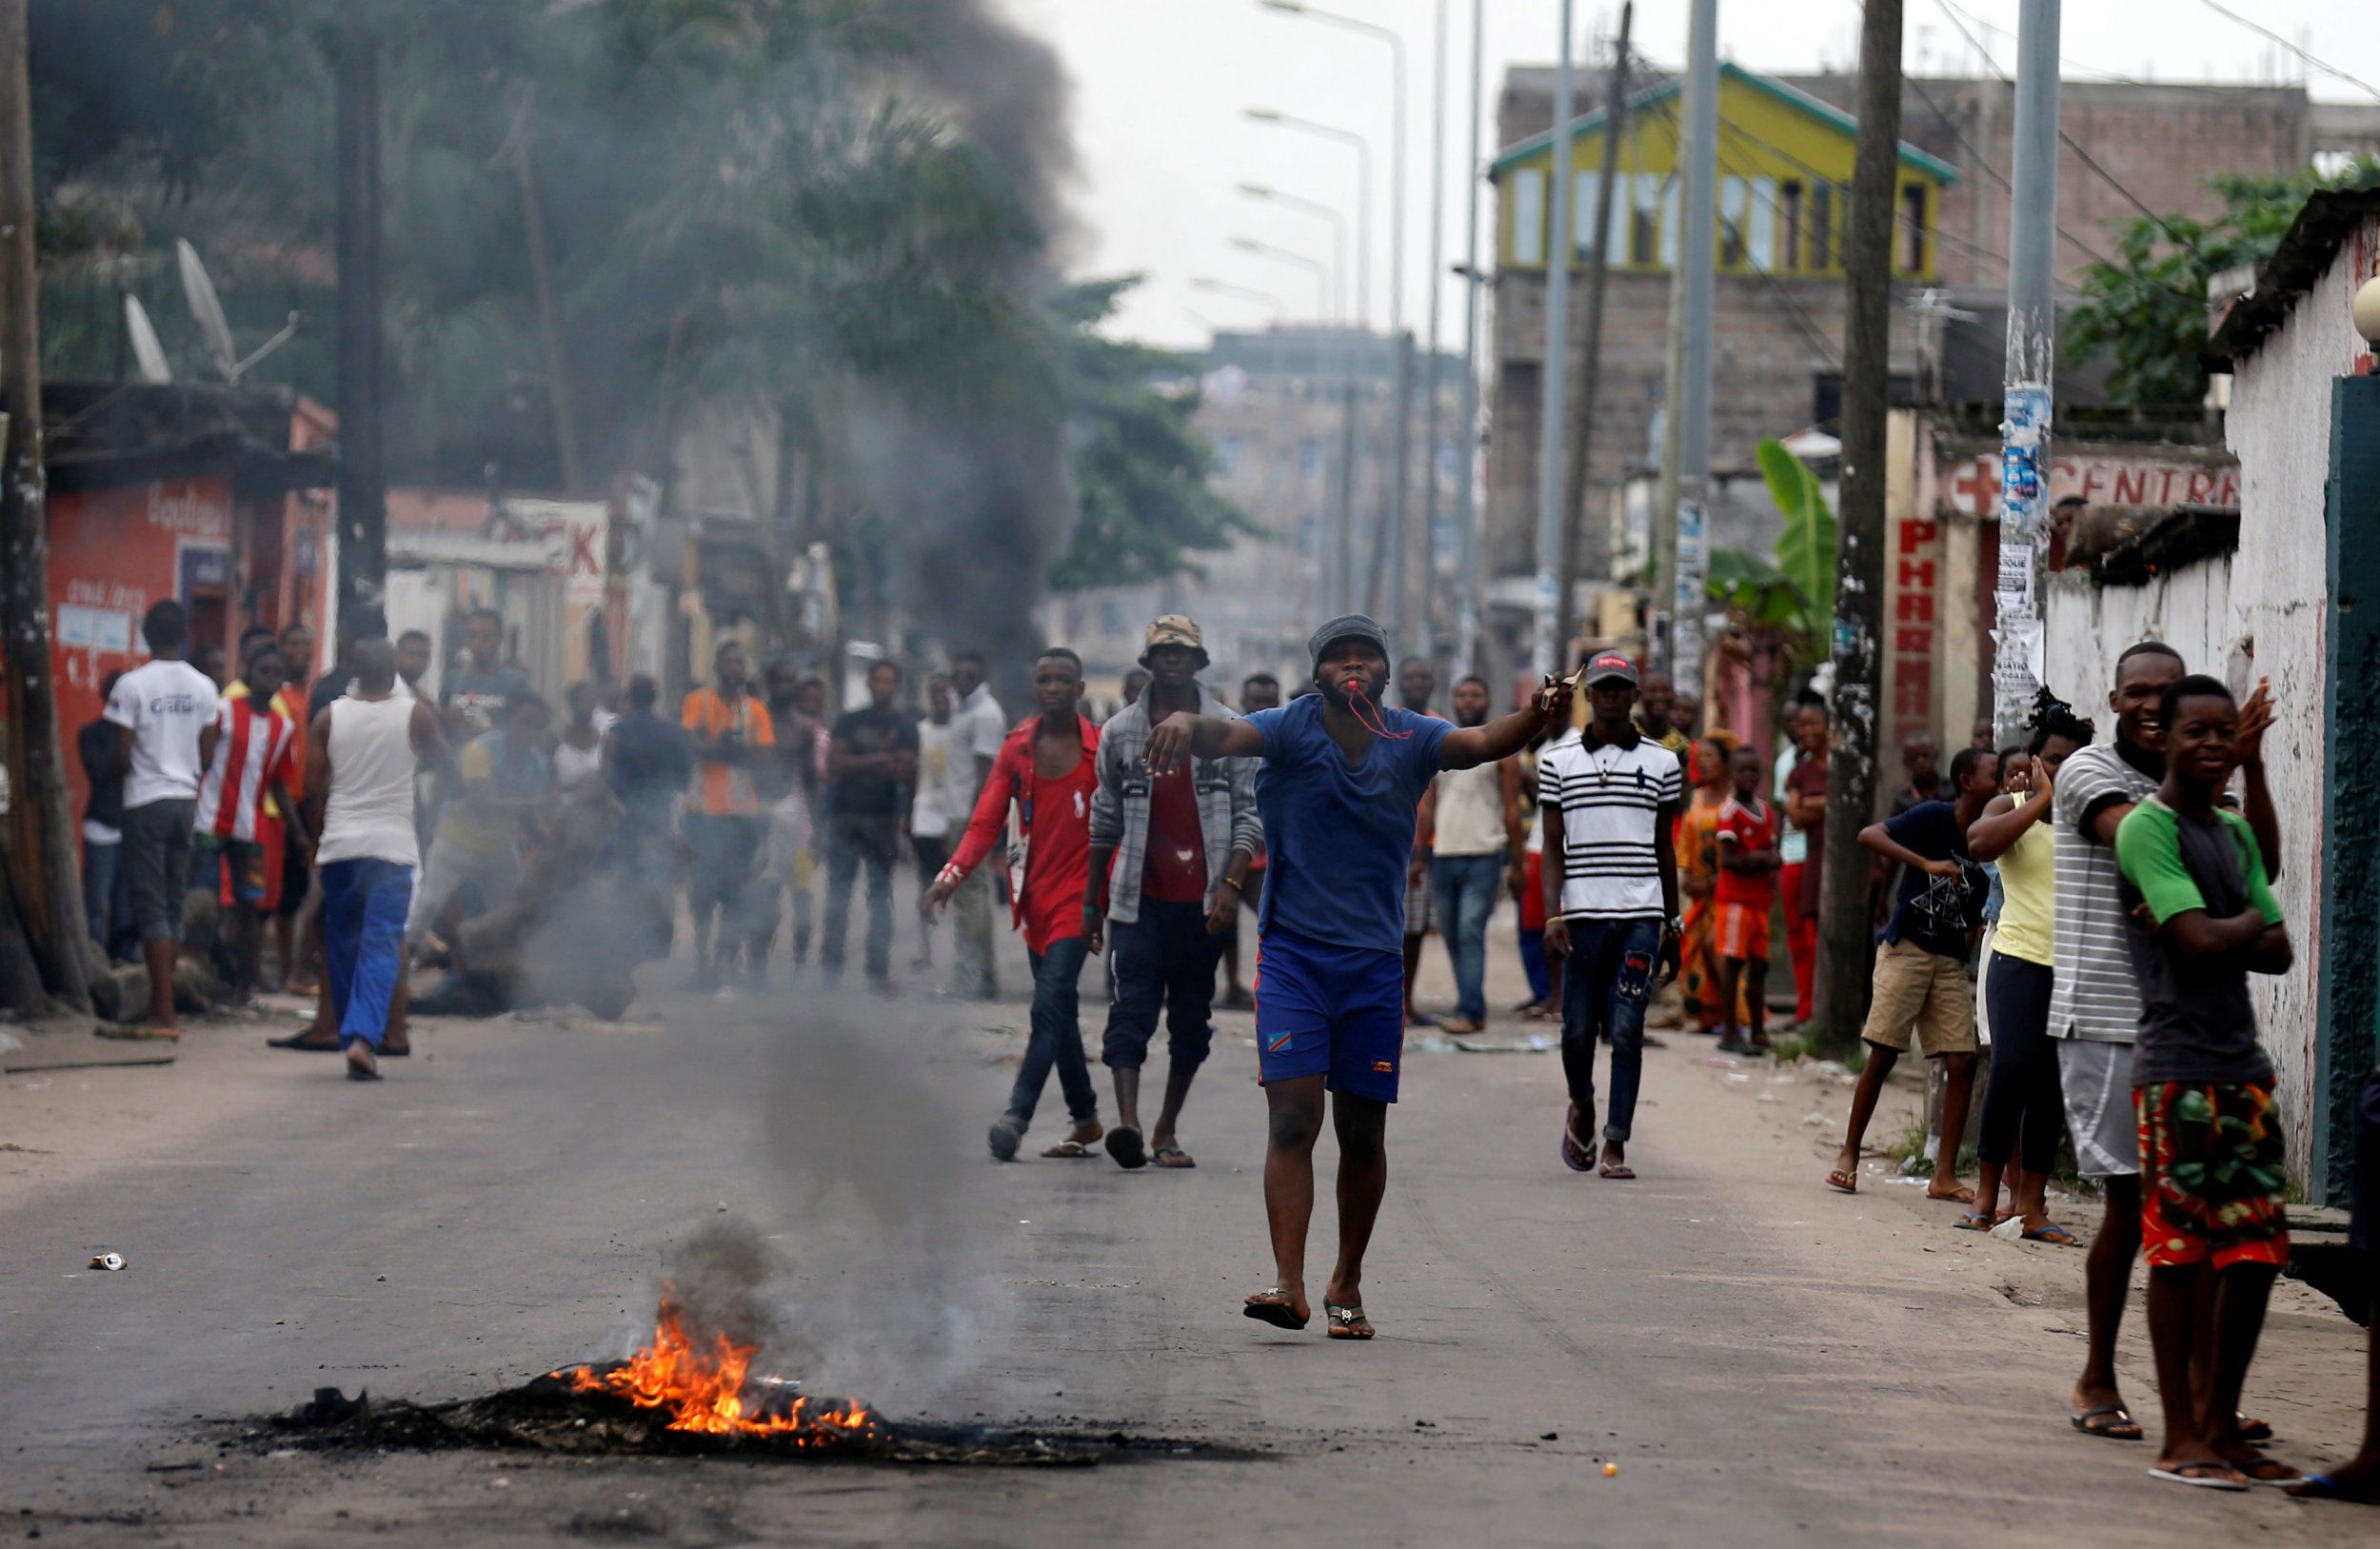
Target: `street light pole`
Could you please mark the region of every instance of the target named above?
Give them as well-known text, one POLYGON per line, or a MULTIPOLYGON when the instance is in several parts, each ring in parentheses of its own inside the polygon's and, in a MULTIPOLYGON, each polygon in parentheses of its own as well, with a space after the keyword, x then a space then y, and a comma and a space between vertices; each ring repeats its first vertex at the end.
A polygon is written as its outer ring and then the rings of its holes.
POLYGON ((1477 509, 1477 462, 1479 445, 1478 367, 1483 280, 1480 273, 1481 142, 1484 103, 1484 16, 1486 0, 1474 0, 1472 26, 1472 75, 1468 157, 1466 165, 1467 203, 1466 255, 1464 268, 1464 361, 1458 517, 1461 547, 1458 666, 1469 672, 1479 672, 1481 548, 1477 509))
POLYGON ((1327 221, 1333 229, 1335 284, 1331 321, 1341 323, 1345 322, 1348 243, 1347 222, 1342 212, 1324 204, 1278 190, 1262 185, 1243 184, 1238 186, 1239 193, 1255 200, 1275 204, 1327 221))
MULTIPOLYGON (((1435 0, 1432 63, 1433 91, 1433 129, 1431 157, 1429 279, 1424 386, 1423 489, 1421 546, 1422 600, 1418 611, 1418 653, 1435 657, 1433 585, 1436 564, 1436 530, 1438 507, 1438 467, 1437 456, 1439 435, 1442 295, 1444 287, 1443 206, 1447 94, 1447 0, 1435 0)), ((1401 566, 1398 574, 1398 598, 1406 596, 1401 566)))
POLYGON ((1401 642, 1404 607, 1413 353, 1404 327, 1404 248, 1406 244, 1407 139, 1407 63, 1404 40, 1398 30, 1373 22, 1307 5, 1301 0, 1258 0, 1261 8, 1297 15, 1385 42, 1392 56, 1392 141, 1390 329, 1397 355, 1397 403, 1389 512, 1382 535, 1385 549, 1375 548, 1374 568, 1377 583, 1383 553, 1389 561, 1391 598, 1387 623, 1390 634, 1401 642))
POLYGON ((1554 673, 1560 644, 1557 639, 1561 536, 1561 502, 1568 356, 1568 308, 1573 231, 1570 213, 1573 154, 1574 82, 1573 0, 1560 0, 1560 36, 1553 122, 1553 186, 1547 252, 1536 551, 1536 589, 1532 652, 1532 674, 1540 679, 1554 673))
POLYGON ((1314 275, 1317 285, 1317 317, 1325 319, 1329 318, 1335 279, 1329 266, 1322 261, 1289 249, 1243 236, 1233 236, 1230 244, 1238 250, 1307 269, 1314 275))
POLYGON ((1212 277, 1200 276, 1192 278, 1190 285, 1194 289, 1254 303, 1267 308, 1276 320, 1286 310, 1281 299, 1268 292, 1241 286, 1212 277))
POLYGON ((2040 596, 2046 548, 2055 328, 2053 298, 2061 0, 2024 0, 2020 13, 2013 148, 2008 313, 2004 370, 2003 469, 1994 618, 1993 719, 1997 743, 2017 740, 2044 673, 2040 596))

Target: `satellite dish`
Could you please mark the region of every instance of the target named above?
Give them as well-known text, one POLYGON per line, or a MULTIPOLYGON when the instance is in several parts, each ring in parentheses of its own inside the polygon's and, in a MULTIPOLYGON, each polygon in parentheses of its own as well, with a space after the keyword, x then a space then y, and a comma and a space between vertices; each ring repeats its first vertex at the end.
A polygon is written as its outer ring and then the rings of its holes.
POLYGON ((167 384, 172 381, 171 369, 152 323, 139 298, 128 291, 122 297, 127 331, 135 361, 138 380, 152 384, 167 384))
POLYGON ((177 238, 175 244, 177 262, 188 303, 203 335, 212 366, 226 381, 236 381, 241 366, 232 342, 228 320, 211 279, 195 249, 187 239, 177 238))
POLYGON ((236 386, 245 372, 295 335, 301 321, 299 312, 290 311, 287 325, 244 360, 237 355, 226 315, 217 292, 199 255, 187 239, 175 239, 177 262, 188 303, 205 339, 212 365, 225 383, 236 386))

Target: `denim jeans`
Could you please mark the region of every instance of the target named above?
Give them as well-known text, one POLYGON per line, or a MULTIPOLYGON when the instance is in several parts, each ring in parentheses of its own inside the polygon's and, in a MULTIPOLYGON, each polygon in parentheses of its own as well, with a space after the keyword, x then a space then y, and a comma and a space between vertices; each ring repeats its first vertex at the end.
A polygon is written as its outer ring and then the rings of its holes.
POLYGON ((870 980, 889 981, 893 927, 892 900, 893 875, 899 849, 898 819, 839 816, 829 819, 827 847, 828 880, 824 920, 820 941, 820 964, 831 975, 840 973, 845 961, 845 943, 852 895, 862 863, 867 868, 868 923, 865 943, 865 965, 870 980))
POLYGON ((134 949, 130 899, 124 889, 121 864, 122 844, 99 844, 86 840, 83 848, 83 882, 87 924, 92 940, 111 958, 130 955, 134 949))
POLYGON ((1174 1069, 1194 1069, 1209 1056, 1213 1032, 1211 1018, 1216 974, 1225 938, 1207 930, 1207 907, 1201 901, 1167 902, 1141 896, 1138 921, 1109 923, 1109 960, 1113 982, 1112 1002, 1103 1040, 1102 1062, 1110 1068, 1141 1069, 1162 1011, 1167 1023, 1169 1062, 1174 1069))
POLYGON ((1031 956, 1034 979, 1028 1046, 1009 1102, 1008 1116, 1029 1122, 1054 1063, 1069 1114, 1078 1124, 1096 1121, 1098 1108, 1080 1029, 1077 980, 1088 954, 1088 939, 1079 936, 1051 943, 1046 952, 1031 956))
POLYGON ((1431 872, 1439 926, 1449 951, 1457 987, 1455 1016, 1478 1024, 1485 1021, 1484 977, 1486 963, 1485 935, 1505 866, 1501 855, 1435 856, 1431 872))
POLYGON ((1641 1079, 1643 1028, 1662 929, 1659 919, 1603 921, 1573 919, 1568 922, 1570 951, 1563 975, 1563 1063, 1570 1098, 1591 1123, 1595 1110, 1594 1061, 1598 1041, 1607 1033, 1612 1044, 1611 1102, 1603 1131, 1605 1139, 1624 1143, 1630 1139, 1641 1079))
POLYGON ((361 1039, 376 1051, 382 1048, 405 958, 405 929, 413 890, 413 868, 384 860, 361 858, 328 863, 321 867, 323 898, 322 925, 329 1003, 338 1020, 340 1043, 361 1039))

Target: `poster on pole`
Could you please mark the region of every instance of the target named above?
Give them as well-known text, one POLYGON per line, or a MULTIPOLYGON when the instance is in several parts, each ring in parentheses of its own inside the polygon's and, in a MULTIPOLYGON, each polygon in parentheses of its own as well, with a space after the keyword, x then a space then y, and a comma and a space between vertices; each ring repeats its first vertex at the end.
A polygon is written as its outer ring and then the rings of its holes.
POLYGON ((1676 680, 1697 689, 1701 680, 1703 618, 1708 609, 1704 510, 1697 502, 1680 501, 1676 522, 1676 586, 1672 602, 1672 670, 1676 680))

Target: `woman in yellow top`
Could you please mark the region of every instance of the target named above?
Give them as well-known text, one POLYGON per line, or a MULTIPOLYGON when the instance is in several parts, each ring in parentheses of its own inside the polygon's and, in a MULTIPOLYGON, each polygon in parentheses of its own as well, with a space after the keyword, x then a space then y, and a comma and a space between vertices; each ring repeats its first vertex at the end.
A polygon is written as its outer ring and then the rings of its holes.
POLYGON ((1980 1121, 1976 1198, 1964 1224, 1979 1231, 1993 1226, 2003 1175, 2011 1177, 2012 1212, 2023 1216, 2025 1239, 2075 1246, 2075 1239, 2047 1219, 2046 1192, 2064 1122, 2055 1046, 2048 1030, 2053 966, 2054 889, 2051 812, 2053 779, 2068 755, 2091 745, 2094 728, 2044 688, 2031 721, 2030 758, 1969 829, 1969 849, 1977 862, 1996 862, 2005 897, 1984 985, 1992 1038, 1991 1065, 1980 1121))
POLYGON ((1724 1020, 1720 998, 1720 963, 1716 952, 1715 891, 1720 865, 1716 825, 1730 787, 1728 749, 1716 735, 1691 745, 1687 774, 1695 794, 1678 818, 1674 838, 1680 891, 1685 895, 1681 927, 1679 984, 1685 1010, 1696 1030, 1716 1035, 1724 1020))

